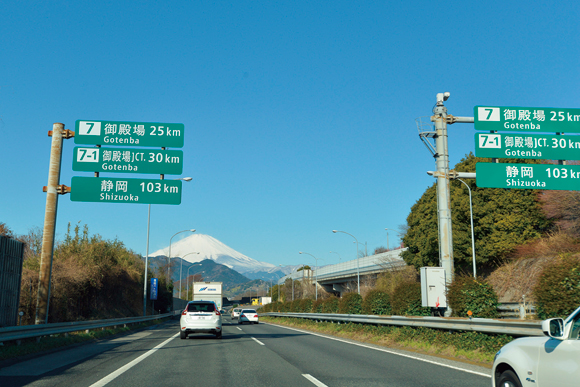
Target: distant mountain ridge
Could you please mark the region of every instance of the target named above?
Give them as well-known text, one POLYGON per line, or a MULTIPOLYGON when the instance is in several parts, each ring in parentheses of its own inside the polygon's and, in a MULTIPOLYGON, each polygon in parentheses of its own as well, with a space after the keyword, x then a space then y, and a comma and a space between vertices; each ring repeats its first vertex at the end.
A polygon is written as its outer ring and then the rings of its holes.
MULTIPOLYGON (((194 234, 171 244, 171 259, 178 258, 182 258, 186 261, 192 263, 200 262, 207 259, 226 266, 251 279, 276 280, 289 272, 287 268, 283 268, 266 262, 261 262, 251 258, 233 249, 211 236, 203 234, 194 234), (191 254, 189 253, 199 252, 199 254, 191 254)), ((152 254, 149 256, 159 258, 169 256, 169 246, 152 254)))
MULTIPOLYGON (((182 275, 184 282, 188 277, 191 282, 191 277, 196 274, 200 274, 203 278, 203 281, 212 282, 222 282, 224 293, 226 293, 234 287, 250 282, 250 279, 242 275, 236 271, 209 259, 202 260, 204 261, 194 263, 190 263, 184 260, 183 262, 182 275)), ((173 271, 179 273, 179 269, 173 271)))

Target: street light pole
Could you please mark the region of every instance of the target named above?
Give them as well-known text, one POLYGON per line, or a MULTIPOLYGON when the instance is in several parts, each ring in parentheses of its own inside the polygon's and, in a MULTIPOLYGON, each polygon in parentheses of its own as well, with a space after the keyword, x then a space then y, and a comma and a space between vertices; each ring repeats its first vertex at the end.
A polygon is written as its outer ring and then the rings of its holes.
POLYGON ((357 289, 359 296, 360 294, 360 270, 359 266, 358 247, 358 242, 357 238, 353 235, 349 233, 342 231, 336 230, 332 230, 333 233, 337 233, 338 232, 343 233, 349 235, 355 239, 357 246, 357 252, 356 256, 357 264, 357 289))
POLYGON ((474 234, 473 218, 472 203, 472 199, 471 190, 469 186, 462 180, 458 178, 454 179, 457 180, 464 184, 467 187, 469 195, 470 209, 471 234, 472 249, 473 271, 473 275, 475 279, 476 277, 476 259, 475 255, 474 234))
POLYGON ((184 258, 188 255, 195 254, 199 254, 199 252, 192 252, 185 254, 182 258, 181 256, 180 267, 179 288, 179 298, 181 299, 182 280, 182 267, 184 258))
POLYGON ((385 229, 387 233, 387 250, 389 250, 389 239, 388 230, 394 231, 396 233, 400 235, 404 235, 398 232, 393 229, 387 228, 385 228, 385 229))
POLYGON ((336 253, 339 257, 339 263, 341 261, 341 257, 339 253, 331 251, 328 253, 336 253))
MULTIPOLYGON (((189 270, 196 264, 192 265, 188 268, 187 273, 186 280, 187 288, 186 293, 186 297, 188 297, 189 291, 189 286, 188 288, 189 283, 188 278, 189 274, 189 270)), ((199 254, 199 253, 200 252, 196 253, 199 254)), ((191 254, 193 254, 192 252, 191 254)))
MULTIPOLYGON (((278 290, 278 301, 279 303, 281 299, 280 298, 280 287, 279 278, 277 282, 278 290)), ((279 266, 282 267, 281 263, 279 266)))
POLYGON ((311 254, 306 252, 301 252, 300 250, 299 254, 306 254, 311 256, 315 259, 316 263, 315 272, 315 287, 316 293, 315 300, 317 300, 317 290, 318 286, 317 277, 317 264, 318 258, 311 254))
POLYGON ((193 233, 194 232, 197 230, 193 229, 189 229, 187 230, 183 230, 176 233, 170 238, 169 252, 168 263, 168 269, 167 284, 169 284, 170 280, 170 264, 171 254, 172 238, 181 233, 189 231, 193 233))

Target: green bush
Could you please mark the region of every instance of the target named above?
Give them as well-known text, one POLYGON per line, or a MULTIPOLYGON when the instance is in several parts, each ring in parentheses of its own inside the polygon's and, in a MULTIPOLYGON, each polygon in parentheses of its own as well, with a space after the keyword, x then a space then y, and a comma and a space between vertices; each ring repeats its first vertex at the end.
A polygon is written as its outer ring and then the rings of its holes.
POLYGON ((362 306, 363 314, 376 315, 388 315, 392 314, 392 310, 390 302, 390 298, 387 293, 377 289, 373 289, 364 298, 362 306))
POLYGON ((321 299, 321 298, 313 302, 312 307, 312 313, 323 313, 324 299, 321 299))
POLYGON ((346 293, 341 299, 339 303, 339 309, 338 313, 345 314, 362 314, 362 297, 357 293, 346 293))
POLYGON ((323 313, 338 313, 339 298, 333 296, 328 298, 324 300, 322 308, 323 309, 323 313))
POLYGON ((312 309, 313 300, 309 299, 302 299, 301 301, 300 299, 299 306, 300 312, 305 313, 310 313, 312 309))
POLYGON ((296 300, 290 302, 290 310, 288 311, 297 313, 301 312, 300 307, 300 299, 296 299, 296 300))
POLYGON ((410 283, 403 282, 396 287, 391 300, 392 312, 394 315, 409 316, 429 316, 431 312, 430 308, 422 307, 421 290, 420 283, 416 282, 410 283))
POLYGON ((559 257, 555 259, 547 266, 546 266, 541 274, 538 282, 533 291, 534 298, 536 299, 536 309, 538 318, 543 319, 555 317, 566 317, 580 305, 580 256, 559 257))
POLYGON ((453 316, 458 317, 468 317, 468 311, 473 312, 471 317, 490 318, 498 318, 499 314, 497 309, 498 305, 498 297, 491 285, 484 281, 479 281, 468 275, 456 275, 453 282, 448 288, 447 301, 453 312, 453 316))

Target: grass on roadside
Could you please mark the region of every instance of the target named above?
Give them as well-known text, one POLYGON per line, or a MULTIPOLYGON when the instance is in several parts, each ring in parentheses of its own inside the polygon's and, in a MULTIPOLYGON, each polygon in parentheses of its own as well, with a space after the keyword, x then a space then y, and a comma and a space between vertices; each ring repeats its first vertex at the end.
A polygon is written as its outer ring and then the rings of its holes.
POLYGON ((260 316, 262 321, 298 328, 387 347, 407 350, 471 363, 487 367, 491 367, 495 353, 504 345, 513 340, 513 337, 506 335, 492 335, 476 332, 452 332, 420 327, 375 326, 367 324, 318 322, 305 319, 278 317, 260 316))
POLYGON ((158 324, 162 320, 155 320, 124 327, 92 330, 87 333, 83 331, 72 332, 68 334, 62 334, 42 337, 38 343, 35 338, 25 339, 21 340, 20 345, 16 342, 5 342, 0 348, 0 361, 6 360, 22 356, 63 347, 78 343, 105 338, 111 336, 136 330, 152 325, 158 324))

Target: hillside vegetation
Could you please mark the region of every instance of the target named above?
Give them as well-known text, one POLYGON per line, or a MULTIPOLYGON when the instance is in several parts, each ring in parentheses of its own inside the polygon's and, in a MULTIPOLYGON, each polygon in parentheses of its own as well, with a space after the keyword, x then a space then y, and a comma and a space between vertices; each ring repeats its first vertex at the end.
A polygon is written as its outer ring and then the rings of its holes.
MULTIPOLYGON (((51 293, 48 321, 52 323, 77 320, 110 318, 143 315, 143 286, 144 262, 139 255, 126 248, 122 242, 117 240, 105 240, 98 234, 90 235, 86 224, 81 231, 78 225, 71 231, 69 224, 65 239, 55 245, 52 270, 51 293)), ((27 235, 19 238, 26 243, 21 289, 20 308, 24 313, 22 324, 34 324, 38 285, 42 232, 34 229, 27 235)), ((171 289, 166 289, 165 277, 158 275, 159 279, 159 298, 155 303, 155 310, 165 312, 171 303, 171 289)), ((150 315, 152 305, 148 301, 148 309, 150 315)), ((155 274, 150 272, 148 278, 155 274)))

